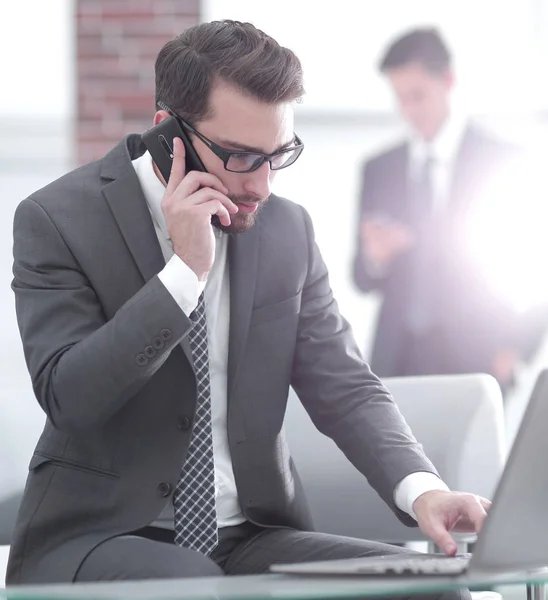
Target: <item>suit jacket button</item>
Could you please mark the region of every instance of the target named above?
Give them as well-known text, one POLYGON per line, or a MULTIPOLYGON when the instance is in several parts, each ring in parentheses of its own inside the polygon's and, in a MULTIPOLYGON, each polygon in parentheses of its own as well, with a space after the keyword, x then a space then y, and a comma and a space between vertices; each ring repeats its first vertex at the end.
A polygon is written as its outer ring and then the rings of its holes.
POLYGON ((144 352, 145 356, 150 359, 156 356, 157 352, 151 345, 145 347, 144 352))
POLYGON ((155 350, 160 350, 164 348, 165 347, 165 343, 163 339, 162 338, 158 336, 153 339, 152 344, 153 348, 157 349, 155 350))
POLYGON ((161 336, 163 340, 169 340, 172 338, 172 334, 171 330, 167 329, 162 329, 160 333, 160 337, 161 336))
POLYGON ((171 494, 172 490, 172 486, 167 482, 162 482, 158 484, 157 491, 159 495, 163 497, 167 497, 171 494))
POLYGON ((145 354, 141 353, 136 356, 136 363, 140 366, 144 366, 148 363, 148 359, 145 354))
POLYGON ((182 431, 186 431, 190 429, 191 423, 190 419, 188 417, 184 416, 185 417, 180 417, 178 421, 178 428, 182 431))

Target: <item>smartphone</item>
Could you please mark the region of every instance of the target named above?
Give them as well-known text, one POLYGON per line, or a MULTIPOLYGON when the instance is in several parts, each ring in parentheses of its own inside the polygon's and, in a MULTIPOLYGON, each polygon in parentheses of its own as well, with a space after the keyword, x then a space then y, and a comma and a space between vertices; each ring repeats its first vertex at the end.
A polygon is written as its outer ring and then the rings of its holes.
POLYGON ((193 170, 198 171, 207 172, 205 167, 190 140, 187 133, 181 126, 176 118, 171 116, 161 122, 157 125, 150 128, 142 134, 142 140, 166 182, 169 182, 173 159, 173 142, 174 138, 179 137, 183 142, 186 154, 185 153, 186 173, 193 170))
MULTIPOLYGON (((177 137, 181 138, 185 148, 185 158, 186 172, 193 171, 207 172, 188 135, 175 117, 171 116, 150 128, 142 134, 142 140, 166 182, 168 183, 172 167, 173 157, 173 140, 177 137)), ((212 225, 220 227, 220 221, 218 215, 213 215, 211 219, 212 225)))

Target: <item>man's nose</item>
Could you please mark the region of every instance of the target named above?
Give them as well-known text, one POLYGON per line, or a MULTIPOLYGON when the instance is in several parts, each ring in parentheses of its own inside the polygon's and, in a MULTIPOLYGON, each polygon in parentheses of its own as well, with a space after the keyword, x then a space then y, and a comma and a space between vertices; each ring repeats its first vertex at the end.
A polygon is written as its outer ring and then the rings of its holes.
POLYGON ((271 170, 268 162, 266 162, 255 171, 248 174, 244 187, 246 193, 261 199, 269 197, 271 192, 271 184, 274 174, 271 170))

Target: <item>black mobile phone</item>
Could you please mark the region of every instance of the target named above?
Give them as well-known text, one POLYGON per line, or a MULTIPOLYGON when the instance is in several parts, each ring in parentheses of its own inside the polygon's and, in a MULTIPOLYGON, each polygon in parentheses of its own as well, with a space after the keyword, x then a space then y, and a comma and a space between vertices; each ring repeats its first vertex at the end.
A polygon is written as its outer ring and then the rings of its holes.
POLYGON ((142 134, 142 140, 167 183, 169 180, 173 159, 173 141, 175 137, 181 138, 185 147, 185 153, 186 173, 193 170, 198 171, 207 172, 205 167, 190 140, 187 133, 181 126, 176 118, 172 116, 150 128, 142 134))
MULTIPOLYGON (((166 183, 169 181, 173 159, 173 141, 175 137, 179 137, 183 142, 185 149, 185 158, 186 172, 193 171, 208 172, 196 151, 187 133, 182 127, 175 117, 171 116, 144 132, 141 137, 143 142, 161 173, 166 183)), ((218 227, 220 224, 219 216, 213 215, 211 219, 212 224, 218 227)))

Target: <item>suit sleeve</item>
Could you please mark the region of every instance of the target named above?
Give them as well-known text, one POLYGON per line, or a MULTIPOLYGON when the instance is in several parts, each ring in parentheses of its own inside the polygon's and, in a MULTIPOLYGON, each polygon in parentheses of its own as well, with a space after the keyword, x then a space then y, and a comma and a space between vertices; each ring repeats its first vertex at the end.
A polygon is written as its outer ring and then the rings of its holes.
POLYGON ((14 258, 12 287, 15 294, 17 317, 26 360, 36 397, 48 417, 57 428, 70 434, 100 426, 121 409, 158 369, 189 330, 191 323, 156 275, 120 308, 113 318, 107 321, 96 293, 43 207, 30 198, 19 204, 14 221, 14 258))
POLYGON ((324 434, 333 439, 355 467, 362 472, 384 500, 405 523, 413 524, 413 520, 395 506, 393 493, 398 482, 411 473, 421 471, 437 474, 432 464, 425 455, 421 446, 416 440, 388 391, 363 360, 355 342, 349 325, 340 314, 329 284, 327 270, 315 241, 309 216, 303 210, 307 235, 309 259, 307 276, 303 289, 292 384, 301 401, 318 429, 324 434))
POLYGON ((358 213, 356 221, 355 246, 355 252, 353 264, 353 279, 356 286, 363 292, 370 292, 376 290, 384 290, 386 279, 389 274, 389 270, 381 273, 377 271, 368 262, 362 246, 361 231, 361 224, 364 217, 367 213, 377 209, 374 190, 375 186, 374 180, 375 180, 374 168, 368 161, 362 170, 358 213))

